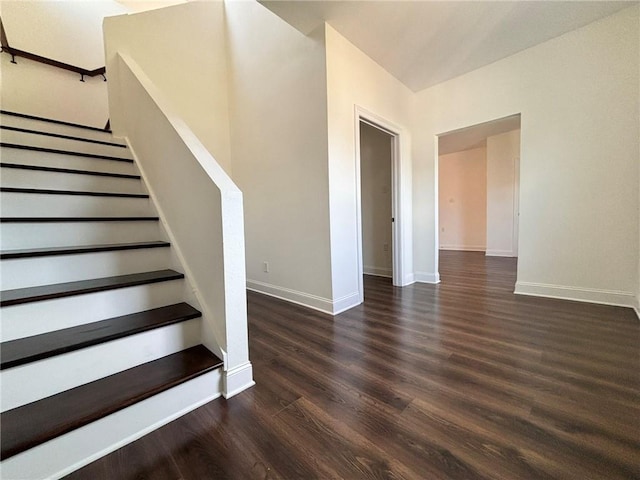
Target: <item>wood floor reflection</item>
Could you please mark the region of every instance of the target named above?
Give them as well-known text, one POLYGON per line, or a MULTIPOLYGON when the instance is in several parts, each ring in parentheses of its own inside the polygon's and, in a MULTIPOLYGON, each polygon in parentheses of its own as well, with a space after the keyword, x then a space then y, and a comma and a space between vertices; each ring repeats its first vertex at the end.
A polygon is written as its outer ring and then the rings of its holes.
POLYGON ((387 278, 365 277, 365 304, 333 317, 255 293, 248 292, 250 348, 257 386, 229 400, 218 399, 67 477, 73 479, 300 479, 323 478, 492 479, 640 479, 640 323, 629 309, 513 295, 515 259, 486 257, 480 253, 444 252, 441 257, 440 285, 419 284, 395 289, 387 278))

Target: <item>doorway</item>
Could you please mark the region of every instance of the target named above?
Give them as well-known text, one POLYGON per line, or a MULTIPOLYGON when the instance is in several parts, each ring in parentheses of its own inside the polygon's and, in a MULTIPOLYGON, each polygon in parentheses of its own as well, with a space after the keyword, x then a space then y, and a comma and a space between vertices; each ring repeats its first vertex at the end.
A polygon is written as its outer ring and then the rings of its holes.
POLYGON ((364 275, 389 279, 394 286, 402 286, 402 255, 400 232, 400 203, 399 172, 400 154, 399 129, 364 110, 357 109, 356 122, 356 155, 358 231, 358 249, 360 301, 364 301, 364 275))
MULTIPOLYGON (((437 172, 438 185, 437 248, 438 270, 441 275, 443 260, 460 263, 467 261, 486 266, 489 273, 492 265, 508 263, 517 269, 519 213, 519 176, 521 118, 518 114, 438 135, 437 140, 438 167, 437 172), (500 256, 502 260, 491 260, 500 256)), ((442 283, 446 282, 446 277, 441 276, 442 283)))

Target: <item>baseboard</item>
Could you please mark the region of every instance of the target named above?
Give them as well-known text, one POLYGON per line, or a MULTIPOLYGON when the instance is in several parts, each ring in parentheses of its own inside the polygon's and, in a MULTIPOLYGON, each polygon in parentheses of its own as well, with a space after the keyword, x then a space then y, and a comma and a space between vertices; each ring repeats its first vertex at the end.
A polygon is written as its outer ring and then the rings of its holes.
POLYGON ((401 286, 407 286, 412 284, 415 283, 415 274, 413 273, 409 273, 404 276, 403 282, 401 286))
POLYGON ((463 251, 479 251, 483 252, 486 250, 486 246, 478 246, 452 245, 440 245, 439 250, 463 251))
POLYGON ((299 291, 262 282, 247 279, 247 289, 255 292, 264 294, 309 308, 331 315, 336 315, 361 303, 360 300, 360 295, 356 292, 350 294, 333 300, 299 291))
POLYGON ((391 277, 393 276, 392 271, 390 268, 383 268, 371 266, 364 266, 363 269, 363 273, 367 275, 370 275, 384 277, 391 277))
POLYGON ((639 321, 640 319, 640 296, 637 296, 635 300, 634 310, 638 318, 639 321))
POLYGON ((253 380, 252 365, 249 361, 225 372, 223 379, 223 396, 227 399, 255 385, 255 381, 253 380))
POLYGON ((414 273, 415 282, 422 283, 436 284, 440 283, 440 278, 439 273, 416 272, 414 273))
POLYGON ((575 287, 525 282, 516 282, 514 293, 522 295, 545 297, 584 302, 591 303, 634 308, 636 301, 635 296, 629 292, 575 287))
POLYGON ((517 254, 510 250, 503 250, 487 249, 485 253, 486 256, 508 257, 517 257, 517 254))

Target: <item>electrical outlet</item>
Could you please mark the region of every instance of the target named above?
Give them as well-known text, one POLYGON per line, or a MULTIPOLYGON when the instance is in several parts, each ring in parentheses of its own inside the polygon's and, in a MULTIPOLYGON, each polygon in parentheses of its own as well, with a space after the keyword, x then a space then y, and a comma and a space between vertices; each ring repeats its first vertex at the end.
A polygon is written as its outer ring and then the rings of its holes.
POLYGON ((269 263, 267 262, 263 262, 263 270, 265 273, 269 273, 269 263))
POLYGON ((387 252, 388 250, 389 252, 389 244, 385 243, 383 246, 383 251, 387 252))

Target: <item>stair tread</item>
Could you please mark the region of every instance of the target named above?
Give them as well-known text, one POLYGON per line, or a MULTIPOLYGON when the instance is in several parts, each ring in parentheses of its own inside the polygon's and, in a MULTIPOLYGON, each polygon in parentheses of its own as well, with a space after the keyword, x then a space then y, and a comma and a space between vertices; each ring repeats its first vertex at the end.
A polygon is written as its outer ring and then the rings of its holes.
POLYGON ((36 130, 4 125, 0 125, 0 129, 11 131, 53 137, 67 140, 71 140, 90 143, 108 146, 111 146, 123 148, 127 148, 127 145, 115 142, 109 142, 107 141, 68 135, 58 133, 36 130))
POLYGON ((199 317, 202 313, 187 303, 179 303, 171 305, 117 317, 15 340, 4 342, 0 345, 0 370, 13 367, 117 339, 138 333, 199 317))
POLYGON ((160 217, 150 216, 137 216, 133 217, 0 217, 0 223, 46 223, 69 222, 86 222, 131 221, 158 221, 160 217))
POLYGON ((149 198, 149 194, 139 193, 127 193, 105 192, 86 191, 66 190, 45 189, 37 188, 13 187, 0 187, 0 192, 9 193, 43 194, 60 195, 85 196, 121 197, 126 198, 137 198, 142 199, 149 198))
POLYGON ((0 114, 12 116, 22 118, 45 122, 55 124, 78 128, 99 132, 102 132, 112 134, 111 130, 97 127, 64 121, 45 117, 37 116, 21 113, 9 111, 1 109, 0 114))
POLYGON ((222 362, 201 344, 185 350, 49 397, 2 413, 0 419, 2 424, 0 456, 2 460, 97 420, 184 382, 220 367, 222 362))
POLYGON ((86 280, 8 290, 0 292, 0 306, 8 306, 44 300, 102 291, 184 278, 184 274, 168 269, 162 270, 86 280))
POLYGON ((0 168, 4 168, 19 169, 39 171, 58 173, 75 174, 97 176, 113 177, 117 178, 141 180, 141 176, 139 175, 94 171, 90 170, 72 169, 34 165, 0 162, 0 168))
POLYGON ((65 155, 85 157, 97 159, 117 161, 130 163, 134 163, 133 159, 97 154, 79 152, 32 146, 15 144, 3 142, 0 142, 0 147, 29 150, 46 153, 61 154, 65 155))
POLYGON ((123 243, 74 246, 52 247, 27 249, 17 249, 0 251, 0 259, 10 259, 27 258, 47 256, 60 255, 89 253, 150 248, 156 248, 169 247, 171 243, 163 241, 149 241, 145 242, 123 243))

